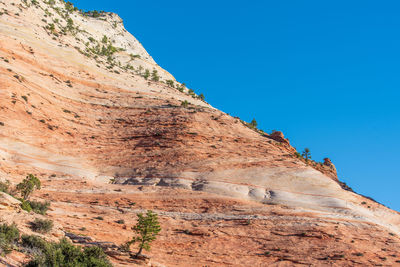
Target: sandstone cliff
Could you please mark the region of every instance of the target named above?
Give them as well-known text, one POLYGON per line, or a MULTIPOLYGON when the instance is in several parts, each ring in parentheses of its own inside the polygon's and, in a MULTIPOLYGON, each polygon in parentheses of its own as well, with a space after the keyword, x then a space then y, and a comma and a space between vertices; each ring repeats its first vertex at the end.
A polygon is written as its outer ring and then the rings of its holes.
MULTIPOLYGON (((17 184, 27 173, 35 173, 44 180, 44 187, 35 197, 52 201, 54 208, 49 215, 62 226, 65 232, 77 232, 97 240, 120 244, 127 241, 137 211, 153 208, 161 216, 164 229, 151 254, 153 263, 171 266, 234 265, 238 266, 311 264, 316 265, 352 265, 395 264, 398 259, 400 217, 398 213, 341 187, 337 180, 335 167, 328 159, 322 164, 301 160, 281 133, 266 134, 208 105, 156 64, 139 42, 125 30, 121 19, 113 13, 81 13, 63 2, 1 0, 0 5, 0 175, 17 184), (100 213, 105 221, 93 220, 100 213), (114 223, 123 217, 126 225, 114 223)), ((124 256, 111 253, 115 265, 126 263, 136 264, 124 256)))

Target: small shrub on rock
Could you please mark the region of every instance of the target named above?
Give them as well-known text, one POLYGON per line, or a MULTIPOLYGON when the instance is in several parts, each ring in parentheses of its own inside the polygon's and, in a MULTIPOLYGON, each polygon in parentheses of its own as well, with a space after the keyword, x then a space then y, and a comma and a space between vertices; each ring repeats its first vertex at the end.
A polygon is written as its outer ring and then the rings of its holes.
POLYGON ((185 100, 181 102, 181 106, 185 108, 187 108, 189 104, 187 100, 185 100))
POLYGON ((157 70, 153 70, 152 74, 151 75, 151 80, 157 82, 161 79, 160 78, 158 75, 158 71, 157 70))
POLYGON ((45 250, 49 243, 42 238, 38 236, 34 235, 22 235, 21 238, 21 245, 25 248, 31 249, 34 250, 45 250))
POLYGON ((167 80, 166 83, 168 86, 174 88, 175 86, 174 85, 174 81, 172 80, 167 80))
POLYGON ((98 247, 90 247, 82 248, 78 246, 75 246, 66 239, 59 240, 61 241, 57 243, 48 243, 43 246, 43 243, 36 238, 28 239, 29 244, 31 244, 36 247, 39 251, 34 258, 24 266, 29 267, 56 266, 75 266, 98 267, 111 267, 112 265, 108 260, 106 255, 102 249, 98 247))
POLYGON ((47 211, 50 206, 50 202, 46 201, 45 202, 33 201, 29 201, 28 200, 29 204, 34 212, 40 214, 45 215, 47 211))
POLYGON ((146 68, 144 75, 143 73, 143 77, 147 80, 150 76, 150 71, 147 69, 146 68))
POLYGON ((19 240, 20 234, 18 229, 15 224, 10 225, 6 224, 1 224, 0 227, 0 254, 6 254, 12 251, 14 244, 19 240))
POLYGON ((35 221, 31 222, 31 229, 36 232, 43 233, 47 233, 51 231, 53 227, 53 221, 46 219, 35 219, 35 221))
POLYGON ((26 210, 24 211, 30 212, 32 211, 32 207, 30 205, 29 201, 27 201, 21 198, 22 199, 18 199, 21 201, 21 209, 26 210))
POLYGON ((253 118, 253 119, 250 123, 249 125, 251 125, 249 126, 256 129, 258 125, 257 121, 253 118))
POLYGON ((7 180, 3 182, 0 181, 0 192, 3 192, 8 194, 9 192, 10 182, 7 180))

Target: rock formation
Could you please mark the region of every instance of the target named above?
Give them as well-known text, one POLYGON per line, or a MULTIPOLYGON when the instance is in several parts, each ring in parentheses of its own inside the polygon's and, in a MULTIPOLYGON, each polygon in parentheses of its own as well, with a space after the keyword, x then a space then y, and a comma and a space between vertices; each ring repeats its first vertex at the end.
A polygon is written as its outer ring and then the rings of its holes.
MULTIPOLYGON (((42 179, 43 189, 35 193, 34 198, 51 201, 52 209, 48 215, 77 243, 110 244, 108 253, 116 266, 140 264, 114 249, 128 240, 138 212, 150 208, 159 214, 163 229, 151 252, 149 264, 171 266, 252 266, 335 265, 339 266, 394 265, 400 260, 399 248, 400 218, 398 213, 353 192, 343 190, 338 182, 334 165, 328 159, 323 163, 308 163, 296 156, 295 150, 280 132, 265 134, 210 106, 155 63, 138 41, 124 29, 122 20, 113 13, 81 13, 63 2, 3 0, 0 5, 0 175, 15 184, 32 172, 42 179), (78 233, 91 239, 75 238, 78 233)), ((19 259, 8 258, 10 265, 19 259)))

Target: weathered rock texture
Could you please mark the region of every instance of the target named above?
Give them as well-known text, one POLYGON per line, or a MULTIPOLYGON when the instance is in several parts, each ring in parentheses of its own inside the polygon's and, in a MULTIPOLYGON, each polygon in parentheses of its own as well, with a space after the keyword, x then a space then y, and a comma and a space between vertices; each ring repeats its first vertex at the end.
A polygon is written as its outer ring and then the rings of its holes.
MULTIPOLYGON (((49 215, 67 231, 87 235, 97 242, 124 243, 131 234, 130 228, 135 222, 135 212, 151 208, 160 214, 163 230, 150 255, 152 265, 181 266, 220 266, 224 265, 249 266, 336 265, 340 266, 385 264, 392 265, 398 261, 400 217, 398 213, 352 192, 343 190, 337 180, 335 167, 329 160, 324 163, 307 162, 295 156, 295 150, 280 132, 269 135, 253 130, 237 119, 215 109, 189 93, 187 88, 175 89, 181 86, 169 73, 159 67, 135 38, 124 30, 120 17, 105 12, 98 18, 83 16, 77 11, 65 12, 66 6, 57 0, 54 7, 40 0, 37 4, 16 0, 2 0, 0 7, 0 175, 17 184, 27 173, 34 173, 43 180, 44 188, 35 197, 52 201, 53 209, 49 215), (159 81, 144 78, 146 69, 158 71, 159 81), (124 226, 114 222, 119 219, 125 219, 124 226), (184 100, 190 103, 187 107, 181 105, 184 100), (174 88, 165 83, 173 81, 174 88), (104 221, 93 219, 100 215, 104 221)), ((111 249, 114 264, 139 264, 111 249)))

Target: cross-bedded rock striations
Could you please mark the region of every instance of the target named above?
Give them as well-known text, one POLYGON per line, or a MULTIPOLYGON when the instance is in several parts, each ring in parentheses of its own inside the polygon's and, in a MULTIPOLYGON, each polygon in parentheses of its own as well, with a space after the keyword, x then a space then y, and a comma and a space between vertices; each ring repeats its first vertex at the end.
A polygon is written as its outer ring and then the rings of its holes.
POLYGON ((116 14, 97 12, 81 12, 61 1, 34 1, 2 0, 0 6, 0 176, 17 183, 28 173, 34 173, 43 178, 43 189, 34 197, 51 201, 53 209, 48 213, 71 237, 78 233, 92 237, 84 240, 99 244, 106 244, 114 264, 138 264, 113 249, 127 240, 137 211, 153 208, 160 216, 163 230, 151 253, 155 262, 169 266, 236 265, 335 265, 378 264, 384 261, 394 265, 398 259, 400 217, 398 213, 341 187, 337 179, 336 168, 328 158, 322 164, 296 157, 296 151, 280 131, 269 135, 210 106, 158 65, 135 38, 124 29, 121 19, 116 14), (122 218, 126 221, 123 225, 114 223, 122 218), (301 249, 291 244, 301 244, 301 249), (97 220, 99 213, 104 220, 97 220))

